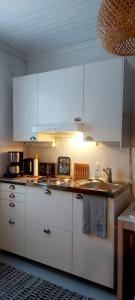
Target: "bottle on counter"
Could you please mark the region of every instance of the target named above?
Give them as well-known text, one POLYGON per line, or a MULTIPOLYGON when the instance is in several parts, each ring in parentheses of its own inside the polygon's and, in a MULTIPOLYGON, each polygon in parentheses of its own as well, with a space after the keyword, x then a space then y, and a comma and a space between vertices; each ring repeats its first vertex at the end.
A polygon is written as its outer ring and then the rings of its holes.
POLYGON ((101 177, 101 167, 99 162, 96 162, 95 167, 95 178, 98 179, 101 177))
POLYGON ((34 157, 33 166, 33 174, 34 176, 38 176, 38 157, 37 153, 35 159, 34 157))

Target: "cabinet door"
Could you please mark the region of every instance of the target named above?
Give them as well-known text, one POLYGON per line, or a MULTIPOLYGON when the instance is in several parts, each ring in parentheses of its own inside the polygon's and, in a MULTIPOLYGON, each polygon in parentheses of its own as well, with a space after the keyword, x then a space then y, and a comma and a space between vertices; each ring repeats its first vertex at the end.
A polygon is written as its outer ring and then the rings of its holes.
POLYGON ((46 72, 44 73, 38 74, 38 124, 63 123, 68 123, 74 122, 74 119, 77 118, 83 119, 83 66, 76 66, 78 67, 67 68, 59 70, 46 72))
MULTIPOLYGON (((89 234, 83 234, 82 229, 83 203, 83 199, 76 199, 74 195, 73 212, 73 274, 89 280, 107 287, 113 288, 114 264, 114 221, 113 210, 114 212, 113 203, 113 199, 107 199, 108 203, 107 212, 107 238, 103 239, 89 234)), ((95 195, 90 197, 96 197, 95 195)), ((99 200, 100 202, 100 197, 99 200)))
POLYGON ((17 218, 19 220, 25 220, 25 203, 18 202, 16 201, 11 201, 13 200, 10 201, 1 199, 0 202, 0 212, 2 216, 8 216, 10 218, 17 218))
POLYGON ((7 217, 8 216, 0 216, 0 245, 1 249, 21 255, 25 256, 24 255, 24 232, 25 232, 24 228, 25 224, 23 220, 19 220, 7 217))
POLYGON ((32 130, 32 125, 35 125, 37 122, 37 75, 35 74, 31 75, 19 77, 14 79, 13 82, 13 137, 15 141, 29 141, 33 135, 32 130))
POLYGON ((1 192, 0 190, 1 199, 5 199, 11 201, 25 202, 25 194, 18 193, 14 192, 10 192, 1 190, 1 192))
POLYGON ((30 258, 37 261, 48 265, 62 270, 64 271, 71 272, 72 250, 72 234, 73 233, 62 230, 58 230, 54 228, 50 227, 48 228, 49 232, 49 233, 44 232, 44 228, 46 231, 46 225, 41 225, 31 222, 27 222, 26 225, 26 257, 30 258))
POLYGON ((104 141, 121 142, 122 118, 122 101, 123 93, 122 95, 123 83, 123 61, 121 57, 117 59, 109 60, 100 62, 92 63, 85 66, 84 89, 84 123, 86 124, 85 128, 89 133, 92 138, 97 141, 104 141))
POLYGON ((4 191, 15 194, 17 191, 17 195, 18 193, 20 194, 24 194, 22 197, 24 196, 25 199, 25 185, 15 184, 14 184, 13 179, 11 184, 11 182, 9 183, 8 184, 8 179, 6 183, 1 183, 0 186, 0 190, 3 191, 4 191))
POLYGON ((72 231, 72 193, 61 191, 59 191, 49 190, 50 194, 46 194, 46 190, 42 189, 41 187, 39 188, 34 187, 34 188, 27 187, 26 190, 26 217, 28 221, 31 221, 40 224, 45 224, 48 226, 52 226, 56 228, 68 231, 72 231))

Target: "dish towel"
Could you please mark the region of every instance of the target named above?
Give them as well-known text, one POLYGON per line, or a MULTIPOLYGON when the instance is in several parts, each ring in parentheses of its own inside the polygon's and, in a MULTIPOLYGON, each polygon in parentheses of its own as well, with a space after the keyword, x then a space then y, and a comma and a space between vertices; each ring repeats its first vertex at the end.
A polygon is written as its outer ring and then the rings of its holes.
POLYGON ((82 230, 84 234, 89 234, 101 237, 102 238, 106 238, 107 234, 107 202, 106 198, 102 197, 92 196, 88 195, 84 195, 83 200, 83 226, 82 230))

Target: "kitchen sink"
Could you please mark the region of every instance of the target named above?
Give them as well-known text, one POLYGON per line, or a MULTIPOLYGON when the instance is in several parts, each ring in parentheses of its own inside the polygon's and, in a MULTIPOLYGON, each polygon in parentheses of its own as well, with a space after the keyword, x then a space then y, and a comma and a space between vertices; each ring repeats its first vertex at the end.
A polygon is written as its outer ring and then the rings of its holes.
POLYGON ((105 191, 109 192, 107 191, 113 192, 121 188, 121 185, 116 183, 110 183, 99 181, 91 181, 88 183, 83 185, 83 188, 95 190, 101 191, 105 191))

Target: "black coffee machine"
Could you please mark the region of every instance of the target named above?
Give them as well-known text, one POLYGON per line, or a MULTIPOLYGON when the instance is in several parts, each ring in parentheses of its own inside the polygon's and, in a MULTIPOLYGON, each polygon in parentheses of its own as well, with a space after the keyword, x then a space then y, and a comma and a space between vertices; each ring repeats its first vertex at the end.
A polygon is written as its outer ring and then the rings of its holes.
POLYGON ((24 176, 25 174, 28 175, 33 175, 33 159, 31 158, 26 158, 24 159, 23 160, 23 170, 24 176))
POLYGON ((10 163, 7 167, 7 173, 4 175, 8 177, 13 177, 22 176, 23 174, 23 152, 13 151, 9 151, 11 152, 8 152, 9 157, 9 161, 10 163))

